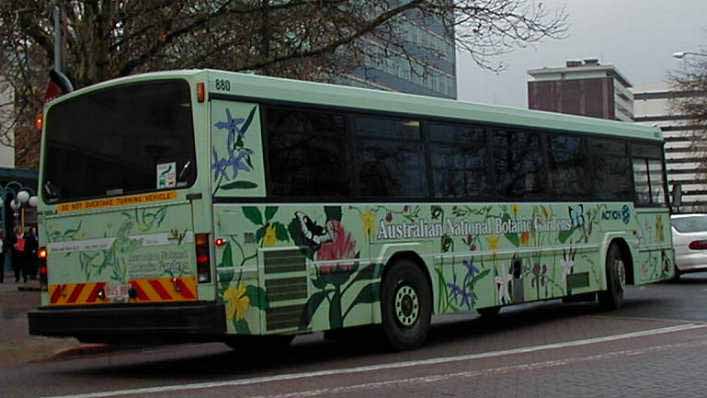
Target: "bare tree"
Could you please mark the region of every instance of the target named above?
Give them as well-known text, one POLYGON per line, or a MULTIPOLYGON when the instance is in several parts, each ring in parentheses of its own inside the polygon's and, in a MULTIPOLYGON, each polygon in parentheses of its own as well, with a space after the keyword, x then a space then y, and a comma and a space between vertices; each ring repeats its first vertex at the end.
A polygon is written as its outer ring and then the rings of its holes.
MULTIPOLYGON (((51 6, 59 3, 64 15, 66 68, 75 85, 81 87, 112 78, 148 71, 187 68, 213 68, 311 80, 328 80, 352 70, 367 58, 399 56, 409 61, 413 73, 425 73, 430 60, 413 56, 401 21, 408 17, 433 19, 440 21, 450 39, 461 49, 469 52, 480 67, 494 69, 502 67, 494 57, 513 48, 544 39, 563 37, 566 26, 565 9, 547 10, 533 0, 161 0, 140 1, 119 0, 16 0, 0 2, 0 47, 9 57, 8 67, 1 69, 15 89, 17 125, 25 126, 41 108, 40 99, 44 76, 53 62, 51 6)), ((34 145, 39 140, 36 136, 25 144, 34 145)))
MULTIPOLYGON (((690 134, 690 147, 691 157, 704 159, 707 152, 707 57, 697 55, 685 58, 682 70, 672 73, 669 80, 673 92, 671 100, 672 113, 685 120, 684 130, 690 134)), ((700 162, 696 170, 699 178, 707 180, 707 159, 700 162)), ((707 50, 701 52, 707 55, 707 50)))

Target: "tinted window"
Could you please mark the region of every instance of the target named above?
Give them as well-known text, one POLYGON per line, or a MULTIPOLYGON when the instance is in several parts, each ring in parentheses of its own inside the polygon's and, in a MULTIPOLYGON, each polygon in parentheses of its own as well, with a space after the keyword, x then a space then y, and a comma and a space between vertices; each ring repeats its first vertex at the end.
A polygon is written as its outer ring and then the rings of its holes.
POLYGON ((632 197, 631 176, 631 165, 626 150, 626 145, 623 141, 607 139, 589 138, 592 171, 591 175, 593 198, 595 200, 629 201, 632 197))
POLYGON ((349 197, 352 193, 350 173, 351 163, 347 150, 349 146, 346 131, 346 119, 344 115, 299 109, 281 108, 267 108, 265 115, 268 147, 269 190, 271 195, 283 197, 349 197))
POLYGON ((519 199, 536 197, 546 195, 546 175, 543 164, 543 159, 539 133, 530 132, 495 130, 492 135, 492 145, 497 191, 504 199, 519 199))
POLYGON ((557 135, 548 137, 548 168, 551 194, 559 199, 584 199, 589 192, 589 175, 588 158, 586 155, 586 140, 582 137, 557 135))
POLYGON ((368 116, 353 116, 353 123, 355 135, 356 163, 358 170, 358 185, 360 197, 427 197, 426 170, 426 164, 421 137, 419 121, 403 119, 379 118, 368 116))
POLYGON ((46 160, 44 166, 43 196, 49 201, 73 200, 82 198, 124 194, 161 189, 172 189, 193 184, 196 177, 196 167, 190 93, 188 84, 184 81, 165 80, 115 87, 76 97, 52 107, 47 115, 46 160), (176 179, 158 179, 158 167, 162 174, 171 172, 176 174, 176 179))
POLYGON ((356 132, 357 136, 364 136, 378 138, 384 138, 398 140, 420 140, 420 125, 419 121, 413 120, 405 120, 389 118, 385 118, 370 116, 356 115, 353 120, 354 128, 356 132))
POLYGON ((492 192, 489 173, 486 166, 487 155, 485 130, 479 127, 449 124, 430 124, 429 128, 430 136, 430 154, 433 184, 433 196, 437 198, 477 198, 487 196, 492 192))

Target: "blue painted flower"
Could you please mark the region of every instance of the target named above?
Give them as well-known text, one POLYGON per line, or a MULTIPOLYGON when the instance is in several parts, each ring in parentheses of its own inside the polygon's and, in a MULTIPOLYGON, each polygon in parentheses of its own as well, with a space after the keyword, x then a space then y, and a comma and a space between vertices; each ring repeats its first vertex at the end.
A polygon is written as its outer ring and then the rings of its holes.
POLYGON ((243 138, 253 118, 256 108, 254 107, 251 111, 247 123, 245 118, 234 118, 229 109, 226 109, 226 121, 219 121, 213 125, 219 129, 227 130, 227 148, 228 156, 224 158, 220 158, 215 147, 212 148, 212 170, 214 174, 214 179, 219 179, 221 176, 227 180, 232 180, 236 179, 240 171, 252 171, 251 155, 255 153, 250 149, 243 147, 243 138), (231 177, 229 178, 227 171, 229 167, 231 170, 231 177))
POLYGON ((213 158, 212 169, 215 179, 219 178, 221 175, 228 180, 236 179, 240 170, 247 171, 252 171, 248 163, 250 162, 250 157, 253 153, 253 151, 249 149, 243 148, 231 152, 229 158, 219 158, 215 148, 212 148, 213 158), (227 174, 227 170, 230 166, 232 177, 230 179, 227 174))
POLYGON ((463 264, 466 268, 469 276, 473 278, 474 276, 480 272, 480 271, 475 265, 473 262, 473 258, 468 260, 463 260, 463 264))
POLYGON ((466 285, 460 286, 456 283, 456 275, 454 275, 452 282, 448 282, 447 286, 450 290, 451 295, 454 297, 455 302, 461 302, 461 305, 466 306, 471 309, 475 301, 476 296, 473 292, 468 290, 466 285))
POLYGON ((246 119, 242 118, 233 118, 228 108, 226 111, 227 121, 218 121, 214 126, 220 129, 224 129, 228 131, 227 142, 227 146, 230 152, 234 149, 234 144, 237 137, 241 139, 246 132, 240 128, 246 119))

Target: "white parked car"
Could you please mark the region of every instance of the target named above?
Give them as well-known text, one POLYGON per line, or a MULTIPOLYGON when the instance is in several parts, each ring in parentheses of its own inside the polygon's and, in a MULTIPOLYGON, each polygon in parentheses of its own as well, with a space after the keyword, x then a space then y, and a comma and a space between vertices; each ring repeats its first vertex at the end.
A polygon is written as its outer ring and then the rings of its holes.
POLYGON ((677 214, 671 216, 673 244, 675 249, 676 277, 677 279, 681 273, 707 271, 707 214, 677 214))

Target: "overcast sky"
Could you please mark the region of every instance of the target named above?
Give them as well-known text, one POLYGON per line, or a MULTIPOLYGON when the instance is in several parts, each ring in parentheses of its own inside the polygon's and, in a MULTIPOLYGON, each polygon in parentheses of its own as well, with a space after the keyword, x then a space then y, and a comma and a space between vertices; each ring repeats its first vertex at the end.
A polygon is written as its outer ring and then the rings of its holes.
POLYGON ((565 6, 569 17, 568 38, 561 40, 547 40, 524 49, 518 49, 497 59, 506 64, 506 69, 499 73, 481 70, 466 53, 457 52, 457 73, 458 99, 466 101, 527 107, 527 70, 548 66, 563 66, 567 59, 599 58, 601 64, 613 64, 636 87, 659 83, 665 80, 668 72, 680 67, 681 61, 672 57, 673 52, 695 50, 707 47, 707 0, 542 0, 546 8, 565 6))

